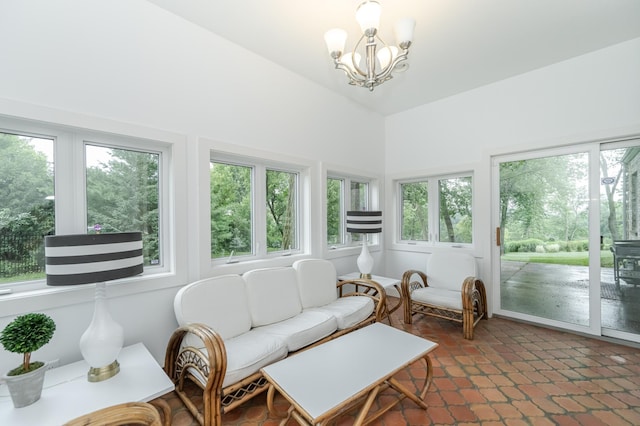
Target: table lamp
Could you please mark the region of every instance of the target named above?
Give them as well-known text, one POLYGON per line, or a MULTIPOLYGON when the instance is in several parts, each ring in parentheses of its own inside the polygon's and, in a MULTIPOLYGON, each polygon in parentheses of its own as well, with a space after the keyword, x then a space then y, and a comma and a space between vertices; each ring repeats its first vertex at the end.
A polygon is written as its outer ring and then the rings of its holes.
POLYGON ((112 319, 107 306, 105 282, 137 275, 143 272, 142 236, 141 232, 125 232, 127 233, 62 235, 45 236, 45 265, 47 286, 63 286, 96 283, 95 308, 91 323, 80 339, 80 347, 82 355, 89 365, 88 382, 97 382, 105 380, 116 375, 121 370, 117 358, 123 345, 124 335, 122 327, 112 319))
MULTIPOLYGON (((365 234, 382 233, 382 211, 347 211, 347 232, 365 234)), ((368 235, 366 235, 362 243, 362 250, 357 260, 357 264, 359 269, 361 278, 371 279, 371 273, 373 269, 374 261, 368 250, 368 235)))

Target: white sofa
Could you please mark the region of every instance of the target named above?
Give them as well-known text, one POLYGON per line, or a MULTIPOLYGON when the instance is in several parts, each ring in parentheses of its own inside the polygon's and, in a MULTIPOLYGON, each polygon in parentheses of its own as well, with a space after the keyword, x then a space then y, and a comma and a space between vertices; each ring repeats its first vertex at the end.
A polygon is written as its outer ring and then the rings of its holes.
POLYGON ((374 281, 357 279, 359 292, 342 294, 344 288, 356 281, 343 281, 338 283, 335 268, 331 262, 319 259, 308 259, 295 262, 292 267, 266 268, 249 271, 242 275, 227 275, 209 278, 192 283, 179 290, 174 301, 174 310, 179 327, 173 334, 167 347, 165 369, 176 385, 176 392, 202 425, 219 425, 222 415, 268 388, 260 369, 297 351, 328 340, 382 319, 386 311, 386 299, 384 289, 374 281), (183 386, 185 378, 194 381, 203 391, 203 413, 185 392, 183 386))

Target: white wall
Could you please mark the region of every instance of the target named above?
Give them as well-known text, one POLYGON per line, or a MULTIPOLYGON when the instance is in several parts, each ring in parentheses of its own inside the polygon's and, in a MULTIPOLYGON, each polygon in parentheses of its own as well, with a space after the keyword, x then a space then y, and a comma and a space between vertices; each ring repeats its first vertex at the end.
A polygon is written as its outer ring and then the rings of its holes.
MULTIPOLYGON (((169 335, 176 325, 172 310, 172 300, 177 288, 199 273, 192 254, 197 253, 196 235, 203 231, 196 224, 200 202, 198 198, 197 146, 201 138, 338 165, 351 166, 351 158, 359 157, 365 173, 375 174, 384 168, 384 123, 381 117, 229 42, 203 30, 143 0, 32 0, 0 2, 0 114, 140 137, 168 139, 175 143, 177 163, 173 184, 177 202, 174 206, 177 253, 176 274, 168 278, 170 285, 154 291, 110 289, 112 315, 124 326, 126 344, 143 341, 158 360, 162 360, 169 335)), ((52 294, 0 297, 0 329, 18 314, 34 310, 46 312, 56 320, 58 328, 52 342, 36 353, 36 359, 60 359, 63 364, 80 358, 77 343, 92 314, 92 292, 88 290, 70 290, 82 295, 80 303, 65 303, 61 294, 52 294)), ((0 372, 19 363, 19 356, 0 349, 0 372)), ((355 267, 355 255, 350 263, 355 267)))
MULTIPOLYGON (((621 136, 640 133, 640 42, 639 38, 438 101, 386 118, 386 176, 388 183, 398 177, 435 174, 474 170, 474 211, 475 227, 481 237, 476 239, 475 254, 479 259, 481 275, 486 283, 490 282, 490 265, 489 256, 493 235, 490 219, 491 200, 490 159, 492 155, 621 136)), ((387 250, 385 258, 388 275, 398 276, 408 268, 424 269, 428 253, 387 250)), ((393 208, 391 194, 387 191, 387 210, 393 208)), ((391 247, 393 237, 389 232, 386 236, 387 248, 391 247)))

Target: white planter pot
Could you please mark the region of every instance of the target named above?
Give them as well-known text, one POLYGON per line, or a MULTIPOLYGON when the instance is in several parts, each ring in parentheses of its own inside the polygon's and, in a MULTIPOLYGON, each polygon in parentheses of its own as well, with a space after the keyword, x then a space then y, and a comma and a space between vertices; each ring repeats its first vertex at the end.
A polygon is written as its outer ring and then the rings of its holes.
POLYGON ((48 364, 45 364, 37 369, 28 373, 15 376, 4 375, 2 379, 6 382, 15 408, 25 407, 39 400, 41 395, 45 374, 48 368, 48 364))

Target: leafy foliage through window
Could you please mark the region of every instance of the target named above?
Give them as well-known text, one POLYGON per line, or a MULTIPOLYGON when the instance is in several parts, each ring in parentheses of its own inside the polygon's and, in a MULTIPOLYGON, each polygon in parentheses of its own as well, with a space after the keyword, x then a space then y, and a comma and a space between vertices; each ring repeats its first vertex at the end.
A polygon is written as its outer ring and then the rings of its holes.
POLYGON ((85 145, 86 171, 87 223, 87 233, 105 233, 139 231, 143 236, 143 252, 145 265, 158 265, 160 261, 159 230, 159 154, 92 145, 85 145))
POLYGON ((419 181, 403 182, 399 183, 399 191, 401 195, 400 208, 400 241, 407 241, 471 244, 473 232, 472 221, 472 176, 461 176, 459 177, 436 177, 419 181))
MULTIPOLYGON (((347 177, 336 177, 327 177, 327 242, 328 246, 333 247, 347 244, 347 239, 345 233, 346 227, 345 223, 347 210, 355 210, 360 211, 367 210, 369 206, 370 188, 369 182, 364 181, 361 179, 354 179, 347 177)), ((362 235, 358 234, 350 234, 351 242, 362 241, 362 235)))
POLYGON ((256 163, 239 164, 220 160, 210 162, 211 232, 211 258, 231 258, 239 256, 260 256, 269 253, 298 250, 300 246, 298 225, 299 207, 299 172, 293 171, 272 169, 256 163), (256 200, 264 200, 264 204, 258 204, 256 200))
POLYGON ((53 147, 53 140, 5 133, 0 133, 0 282, 24 281, 44 277, 44 236, 55 234, 53 147))
MULTIPOLYGON (((79 233, 140 231, 143 235, 143 253, 146 265, 161 265, 160 226, 160 150, 156 152, 128 148, 139 143, 124 138, 113 138, 121 147, 99 145, 95 143, 76 144, 75 140, 88 140, 89 133, 73 133, 73 129, 63 132, 56 129, 38 128, 39 134, 52 135, 35 137, 28 131, 0 132, 0 284, 44 279, 44 235, 56 235, 56 227, 62 226, 66 233, 79 233), (76 153, 54 158, 54 152, 76 153), (67 213, 55 218, 56 208, 67 213), (85 172, 86 180, 73 178, 85 172)), ((20 128, 24 125, 2 120, 2 125, 20 128)))

